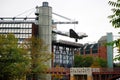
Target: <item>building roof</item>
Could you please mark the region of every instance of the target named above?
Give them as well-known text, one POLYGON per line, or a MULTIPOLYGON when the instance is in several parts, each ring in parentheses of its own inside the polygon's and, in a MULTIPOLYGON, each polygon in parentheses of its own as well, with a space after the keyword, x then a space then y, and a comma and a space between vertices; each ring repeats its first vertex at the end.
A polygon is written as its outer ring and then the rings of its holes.
POLYGON ((52 43, 53 45, 57 45, 69 47, 78 48, 82 47, 83 45, 79 43, 67 41, 61 40, 56 40, 52 41, 52 43))
POLYGON ((98 43, 104 42, 103 43, 107 41, 107 36, 103 36, 98 40, 98 43))

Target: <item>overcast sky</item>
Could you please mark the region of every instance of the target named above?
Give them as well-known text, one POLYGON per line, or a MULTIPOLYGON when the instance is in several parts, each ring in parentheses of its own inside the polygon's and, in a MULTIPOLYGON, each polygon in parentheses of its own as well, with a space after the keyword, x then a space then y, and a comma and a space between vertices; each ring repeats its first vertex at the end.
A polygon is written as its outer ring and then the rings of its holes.
MULTIPOLYGON (((49 6, 51 6, 53 11, 54 12, 67 17, 72 19, 75 20, 79 21, 79 24, 77 25, 58 25, 58 29, 62 31, 69 31, 70 28, 72 28, 76 31, 79 32, 83 32, 87 34, 88 36, 88 37, 78 41, 82 43, 93 42, 97 42, 99 38, 109 32, 113 32, 115 36, 117 32, 120 30, 118 29, 114 29, 111 24, 110 22, 109 24, 109 19, 106 17, 109 16, 111 13, 111 8, 108 4, 108 0, 0 0, 0 16, 3 17, 12 17, 16 16, 25 11, 30 9, 34 11, 36 6, 41 6, 43 1, 45 1, 49 2, 49 6)), ((54 16, 53 15, 53 19, 60 21, 60 19, 54 16)), ((30 11, 28 14, 22 16, 26 16, 30 14, 30 11)), ((31 15, 30 15, 31 17, 34 13, 31 15)))

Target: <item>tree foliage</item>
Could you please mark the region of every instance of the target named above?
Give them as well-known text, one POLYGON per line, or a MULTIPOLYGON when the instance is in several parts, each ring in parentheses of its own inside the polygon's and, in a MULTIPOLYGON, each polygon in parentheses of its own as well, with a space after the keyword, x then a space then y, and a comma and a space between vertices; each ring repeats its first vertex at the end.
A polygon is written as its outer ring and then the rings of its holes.
POLYGON ((117 48, 117 52, 118 54, 119 53, 118 55, 117 53, 116 55, 114 59, 116 62, 117 60, 120 61, 120 45, 120 39, 116 39, 118 40, 115 40, 106 44, 109 46, 112 46, 113 48, 117 48))
POLYGON ((16 39, 14 35, 10 34, 5 34, 7 35, 0 35, 0 80, 12 80, 20 78, 18 79, 20 79, 29 74, 31 74, 28 76, 32 75, 32 77, 36 80, 36 74, 38 79, 38 75, 40 75, 44 76, 43 73, 47 68, 48 66, 48 62, 51 58, 52 57, 49 52, 48 54, 47 48, 46 44, 45 46, 42 40, 34 37, 27 39, 21 43, 18 43, 18 39, 17 38, 16 39))
POLYGON ((30 65, 30 70, 29 74, 31 74, 31 77, 35 79, 36 80, 35 78, 38 78, 39 75, 39 78, 42 73, 43 75, 44 70, 45 72, 49 65, 49 62, 52 57, 50 53, 51 52, 48 52, 47 48, 48 50, 47 45, 45 45, 43 41, 41 39, 34 37, 30 37, 32 38, 26 39, 23 43, 23 44, 29 53, 30 57, 30 62, 31 60, 30 64, 31 66, 30 65))
MULTIPOLYGON (((117 1, 109 1, 108 4, 114 8, 110 9, 112 10, 113 14, 107 17, 110 18, 110 23, 112 23, 113 27, 118 28, 120 28, 120 0, 115 0, 117 1)), ((114 40, 114 41, 107 44, 110 46, 115 46, 113 47, 118 48, 118 53, 120 53, 120 39, 116 39, 118 40, 114 40)), ((120 60, 120 54, 119 54, 117 55, 116 55, 114 60, 120 60)))
POLYGON ((80 67, 84 64, 82 64, 83 59, 82 56, 78 55, 75 55, 74 60, 74 67, 80 67))
POLYGON ((14 35, 10 34, 6 35, 0 35, 0 80, 10 80, 10 79, 12 80, 19 77, 19 78, 24 76, 28 70, 29 59, 30 58, 26 57, 26 50, 21 46, 22 47, 18 47, 18 41, 15 37, 14 35))
POLYGON ((112 24, 115 28, 119 28, 120 26, 120 0, 115 0, 117 1, 109 1, 108 4, 114 7, 111 9, 113 13, 112 15, 108 16, 110 19, 110 23, 112 23, 112 24))
MULTIPOLYGON (((97 62, 98 63, 98 67, 107 67, 107 61, 105 59, 96 57, 94 61, 95 62, 97 62)), ((95 67, 95 66, 91 65, 94 67, 95 67)), ((97 67, 97 66, 96 66, 96 67, 97 67)))
POLYGON ((75 55, 74 62, 74 67, 107 67, 107 61, 101 58, 95 57, 95 58, 91 56, 85 56, 79 55, 75 55))

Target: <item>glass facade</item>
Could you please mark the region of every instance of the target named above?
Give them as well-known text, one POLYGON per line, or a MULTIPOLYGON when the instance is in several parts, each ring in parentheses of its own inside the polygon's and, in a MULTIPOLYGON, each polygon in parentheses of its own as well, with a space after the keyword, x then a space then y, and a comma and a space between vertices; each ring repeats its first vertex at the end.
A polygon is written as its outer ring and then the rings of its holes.
POLYGON ((73 50, 67 47, 59 46, 55 46, 54 44, 54 52, 52 53, 56 54, 54 56, 54 67, 58 66, 63 67, 71 67, 73 65, 73 61, 74 55, 73 57, 74 51, 71 51, 73 50))
POLYGON ((32 36, 32 23, 15 23, 17 24, 13 23, 1 23, 0 26, 0 34, 10 34, 8 33, 14 34, 17 39, 18 37, 19 42, 23 41, 25 38, 28 38, 32 36))
POLYGON ((98 43, 94 43, 96 44, 87 44, 80 48, 80 54, 82 55, 86 54, 84 55, 91 54, 98 54, 99 47, 100 47, 98 43))

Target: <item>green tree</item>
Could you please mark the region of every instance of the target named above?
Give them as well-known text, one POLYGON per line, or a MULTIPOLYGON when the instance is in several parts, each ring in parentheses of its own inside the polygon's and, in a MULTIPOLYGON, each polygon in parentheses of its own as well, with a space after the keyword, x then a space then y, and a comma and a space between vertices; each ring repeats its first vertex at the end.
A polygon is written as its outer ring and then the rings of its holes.
POLYGON ((107 61, 101 58, 90 56, 89 56, 75 55, 74 60, 74 67, 107 67, 107 61))
POLYGON ((0 74, 0 80, 9 80, 20 79, 27 75, 28 74, 32 75, 32 78, 34 78, 34 80, 39 77, 43 77, 44 78, 43 72, 45 72, 45 71, 48 67, 49 62, 51 58, 52 57, 50 53, 48 53, 47 49, 47 45, 44 44, 42 40, 38 38, 32 37, 28 39, 27 39, 21 43, 19 44, 18 45, 18 40, 15 36, 11 34, 6 34, 8 35, 0 35, 0 71, 1 69, 0 74), (43 76, 38 76, 41 75, 43 76))
POLYGON ((108 16, 110 19, 110 23, 112 23, 112 24, 115 28, 119 28, 120 26, 120 0, 115 0, 117 1, 111 1, 107 2, 110 3, 108 4, 114 7, 111 9, 113 13, 112 15, 108 16))
POLYGON ((92 67, 107 67, 107 60, 104 60, 106 59, 96 57, 94 60, 94 61, 91 66, 92 67))
POLYGON ((74 58, 74 67, 82 67, 83 63, 82 65, 83 57, 80 55, 75 55, 74 58))
POLYGON ((101 67, 107 67, 107 60, 101 58, 97 58, 96 60, 100 66, 101 67))
MULTIPOLYGON (((113 14, 107 17, 110 19, 110 23, 112 23, 113 27, 118 28, 120 28, 120 0, 115 0, 117 1, 109 1, 108 4, 114 8, 110 9, 112 10, 113 14)), ((108 43, 109 46, 113 46, 118 48, 118 52, 120 53, 120 39, 118 39, 112 42, 108 43)), ((115 59, 113 60, 120 60, 120 54, 116 55, 115 59)))
POLYGON ((92 65, 93 61, 93 57, 89 56, 87 56, 75 55, 74 60, 74 67, 90 67, 92 65))
POLYGON ((6 34, 8 35, 0 35, 0 80, 14 80, 16 78, 20 78, 24 76, 28 70, 29 60, 29 59, 26 55, 26 50, 21 46, 20 48, 20 44, 18 48, 18 41, 15 37, 15 36, 11 34, 6 34))
POLYGON ((31 64, 30 68, 30 72, 29 73, 33 80, 34 79, 35 80, 41 77, 43 77, 39 75, 42 75, 44 71, 46 71, 49 65, 49 62, 52 57, 52 55, 48 52, 47 48, 48 50, 48 46, 44 44, 44 43, 41 39, 34 37, 32 37, 28 39, 23 42, 23 44, 26 48, 29 53, 31 61, 30 66, 31 64))
POLYGON ((83 67, 90 67, 92 64, 94 60, 92 56, 85 56, 83 60, 83 67))

